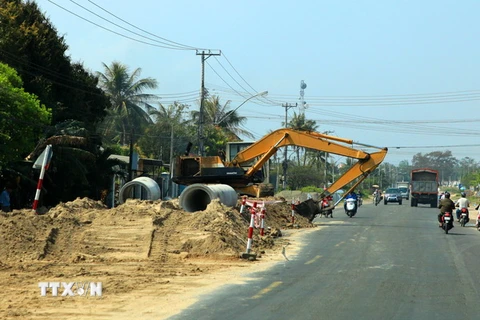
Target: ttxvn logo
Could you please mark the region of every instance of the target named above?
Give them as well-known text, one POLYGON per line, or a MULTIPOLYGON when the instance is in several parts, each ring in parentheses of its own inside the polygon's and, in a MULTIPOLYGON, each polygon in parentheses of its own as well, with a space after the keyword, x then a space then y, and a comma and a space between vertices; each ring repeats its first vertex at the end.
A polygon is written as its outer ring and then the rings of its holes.
POLYGON ((100 282, 43 282, 39 282, 38 287, 40 288, 40 292, 41 296, 47 296, 48 291, 51 291, 51 296, 58 296, 61 290, 60 296, 87 296, 89 291, 89 296, 102 296, 102 283, 100 282))

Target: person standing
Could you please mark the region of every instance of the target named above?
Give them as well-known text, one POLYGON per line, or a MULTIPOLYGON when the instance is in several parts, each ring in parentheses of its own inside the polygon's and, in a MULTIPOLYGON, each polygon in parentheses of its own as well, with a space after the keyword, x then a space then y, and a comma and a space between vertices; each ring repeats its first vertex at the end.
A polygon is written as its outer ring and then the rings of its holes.
POLYGON ((0 199, 1 209, 3 212, 10 212, 11 210, 10 195, 12 190, 11 186, 7 185, 0 195, 0 199))

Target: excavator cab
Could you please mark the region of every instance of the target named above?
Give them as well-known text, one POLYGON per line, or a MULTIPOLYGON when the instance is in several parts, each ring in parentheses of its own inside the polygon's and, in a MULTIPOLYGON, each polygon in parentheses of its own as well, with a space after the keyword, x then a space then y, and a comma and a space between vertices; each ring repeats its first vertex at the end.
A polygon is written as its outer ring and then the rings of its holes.
MULTIPOLYGON (((228 142, 226 146, 225 162, 230 163, 236 157, 238 153, 254 144, 256 141, 237 141, 235 142, 228 142)), ((264 172, 266 172, 268 163, 264 165, 257 171, 256 171, 252 178, 252 182, 257 183, 261 183, 265 180, 265 176, 264 172)), ((251 168, 255 164, 258 159, 253 159, 239 165, 245 172, 251 168)))
POLYGON ((261 183, 265 180, 264 171, 264 166, 258 170, 252 175, 247 177, 245 174, 257 161, 257 159, 253 159, 238 165, 232 165, 231 163, 238 153, 254 144, 256 142, 249 142, 241 141, 239 142, 231 142, 227 143, 226 150, 218 156, 182 156, 177 159, 174 172, 176 173, 173 179, 174 182, 185 185, 190 185, 196 183, 222 183, 230 185, 235 188, 240 188, 248 184, 261 183))

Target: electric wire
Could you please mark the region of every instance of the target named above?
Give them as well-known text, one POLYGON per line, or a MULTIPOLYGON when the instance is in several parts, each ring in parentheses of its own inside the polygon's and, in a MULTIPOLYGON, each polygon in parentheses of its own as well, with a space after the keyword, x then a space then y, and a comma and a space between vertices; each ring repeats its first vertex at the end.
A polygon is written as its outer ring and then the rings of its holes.
POLYGON ((186 45, 173 41, 167 39, 159 36, 148 31, 138 27, 132 24, 109 11, 92 1, 88 0, 92 4, 108 14, 114 17, 132 27, 145 33, 155 37, 164 41, 169 42, 176 45, 180 47, 184 47, 185 49, 194 50, 201 50, 200 48, 194 47, 187 45, 186 45))
POLYGON ((82 5, 73 0, 69 0, 71 2, 88 12, 109 23, 121 29, 151 41, 162 44, 168 46, 172 46, 172 49, 177 48, 175 49, 186 50, 195 50, 192 48, 188 48, 184 46, 173 45, 163 42, 165 41, 160 41, 143 35, 139 33, 126 28, 96 13, 82 5))
MULTIPOLYGON (((231 88, 235 93, 243 98, 245 98, 245 96, 240 93, 240 92, 236 90, 228 84, 218 72, 207 62, 207 64, 211 69, 221 80, 225 82, 225 84, 231 88)), ((261 104, 263 103, 260 101, 258 101, 253 103, 258 104, 262 105, 261 104)), ((256 97, 251 100, 258 100, 258 97, 256 97)))
POLYGON ((151 46, 168 49, 177 50, 191 50, 191 49, 175 47, 156 44, 137 39, 113 30, 103 26, 88 19, 83 17, 76 13, 64 7, 63 7, 56 3, 51 0, 48 0, 49 2, 63 10, 81 19, 102 29, 115 34, 133 41, 137 42, 151 46))

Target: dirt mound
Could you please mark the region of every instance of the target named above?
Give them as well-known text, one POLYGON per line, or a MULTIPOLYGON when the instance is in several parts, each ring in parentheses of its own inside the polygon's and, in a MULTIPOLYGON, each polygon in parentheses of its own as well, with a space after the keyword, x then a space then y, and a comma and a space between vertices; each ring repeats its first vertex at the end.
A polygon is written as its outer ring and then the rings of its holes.
MULTIPOLYGON (((257 269, 257 263, 287 259, 283 249, 293 241, 290 237, 282 237, 282 230, 289 228, 305 228, 314 226, 299 214, 295 218, 295 226, 291 222, 291 205, 285 202, 273 203, 279 199, 257 199, 266 202, 265 235, 260 237, 258 227, 254 230, 252 252, 257 254, 257 262, 238 258, 246 249, 247 237, 251 215, 248 211, 239 212, 240 205, 235 208, 226 207, 218 201, 212 201, 204 211, 189 213, 179 209, 178 200, 164 201, 149 201, 129 200, 114 209, 108 209, 99 202, 84 198, 61 204, 37 216, 30 210, 15 210, 8 214, 0 214, 0 286, 7 289, 0 292, 0 319, 39 319, 54 318, 68 310, 68 316, 83 320, 96 318, 98 312, 109 318, 122 318, 143 319, 147 315, 157 319, 164 319, 166 314, 176 313, 179 305, 184 307, 193 302, 194 293, 223 284, 250 267, 257 269), (103 283, 103 295, 100 300, 94 299, 41 297, 37 283, 46 281, 85 283, 93 281, 103 283)), ((259 223, 256 215, 255 226, 259 223)))
MULTIPOLYGON (((247 234, 251 216, 247 209, 241 215, 237 208, 228 208, 217 200, 212 201, 204 211, 189 213, 180 209, 178 200, 164 201, 152 201, 130 200, 114 209, 109 209, 100 202, 85 198, 78 198, 73 201, 60 204, 42 215, 36 215, 30 210, 15 210, 8 215, 0 216, 0 244, 0 262, 8 264, 18 262, 35 260, 76 262, 81 261, 126 261, 147 259, 165 261, 181 253, 187 256, 237 256, 246 249, 247 234)), ((285 202, 273 203, 272 199, 266 199, 265 235, 261 238, 257 229, 254 233, 254 251, 261 251, 272 247, 274 238, 281 235, 280 229, 291 228, 291 205, 285 202)), ((307 218, 298 215, 294 218, 296 227, 312 227, 307 218)), ((257 216, 256 227, 259 225, 257 216)))

